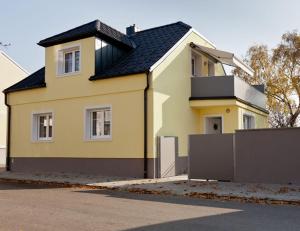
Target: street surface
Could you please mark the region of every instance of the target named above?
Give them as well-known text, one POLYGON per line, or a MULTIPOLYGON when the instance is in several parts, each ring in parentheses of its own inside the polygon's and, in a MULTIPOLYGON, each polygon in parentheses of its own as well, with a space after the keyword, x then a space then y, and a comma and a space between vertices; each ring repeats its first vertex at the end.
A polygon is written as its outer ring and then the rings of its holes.
POLYGON ((241 231, 264 230, 277 231, 300 230, 300 207, 294 206, 247 204, 235 202, 225 202, 179 197, 156 195, 144 195, 114 191, 71 188, 57 188, 38 185, 4 183, 0 181, 0 230, 106 230, 185 230, 226 230, 231 231, 236 230, 241 231))

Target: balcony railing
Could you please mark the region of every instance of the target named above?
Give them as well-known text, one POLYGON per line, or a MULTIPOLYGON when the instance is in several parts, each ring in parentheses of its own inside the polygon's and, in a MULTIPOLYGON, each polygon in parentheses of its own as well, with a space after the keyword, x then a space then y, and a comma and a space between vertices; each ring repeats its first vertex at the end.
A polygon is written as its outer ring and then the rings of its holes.
POLYGON ((250 85, 241 79, 237 77, 233 76, 212 76, 208 77, 191 77, 191 99, 200 99, 198 100, 205 99, 224 99, 235 98, 239 100, 258 107, 262 109, 266 109, 266 95, 263 93, 264 89, 263 85, 259 85, 255 86, 250 85))

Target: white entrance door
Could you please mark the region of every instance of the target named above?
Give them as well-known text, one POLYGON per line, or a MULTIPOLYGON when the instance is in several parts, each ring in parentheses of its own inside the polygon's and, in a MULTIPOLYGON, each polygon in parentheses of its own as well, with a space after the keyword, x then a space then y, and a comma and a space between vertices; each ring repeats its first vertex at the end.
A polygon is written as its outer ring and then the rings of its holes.
POLYGON ((205 131, 206 129, 205 133, 208 134, 221 134, 222 132, 222 117, 206 117, 205 120, 206 124, 205 122, 205 131))

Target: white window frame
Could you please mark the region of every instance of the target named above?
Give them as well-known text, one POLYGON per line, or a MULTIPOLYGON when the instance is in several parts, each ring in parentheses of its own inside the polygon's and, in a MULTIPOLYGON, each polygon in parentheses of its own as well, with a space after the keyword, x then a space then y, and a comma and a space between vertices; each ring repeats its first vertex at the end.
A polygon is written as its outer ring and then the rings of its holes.
POLYGON ((112 109, 112 105, 101 105, 97 106, 93 106, 87 107, 84 109, 84 140, 89 141, 111 141, 112 139, 112 124, 113 118, 112 109), (92 134, 92 112, 98 111, 101 110, 105 110, 110 109, 110 135, 94 136, 92 134))
POLYGON ((243 129, 255 129, 256 127, 255 116, 253 114, 247 113, 243 113, 242 117, 243 129), (251 128, 245 128, 244 120, 244 116, 245 117, 251 118, 251 126, 252 124, 251 128))
POLYGON ((33 142, 46 142, 53 141, 54 133, 54 115, 53 111, 40 111, 38 112, 34 112, 33 111, 31 120, 32 122, 32 137, 31 137, 33 142), (51 114, 52 118, 52 135, 50 138, 49 133, 49 126, 47 126, 46 131, 46 137, 40 137, 39 134, 40 134, 39 127, 39 119, 41 116, 45 116, 45 114, 48 118, 51 114))
POLYGON ((62 77, 67 76, 80 74, 82 66, 82 61, 81 63, 82 58, 81 45, 79 44, 75 45, 69 46, 66 47, 63 47, 63 49, 58 50, 57 55, 57 76, 62 77), (68 53, 72 53, 72 71, 70 72, 65 72, 65 55, 68 53), (75 71, 75 55, 76 51, 79 51, 79 70, 75 71))
POLYGON ((198 52, 194 50, 191 50, 191 65, 190 63, 191 67, 190 69, 191 71, 191 76, 194 77, 199 77, 203 76, 202 73, 202 54, 201 54, 198 52), (194 60, 194 70, 192 67, 192 60, 194 60))
POLYGON ((203 134, 208 134, 207 131, 207 119, 216 117, 220 117, 221 119, 221 126, 222 126, 221 130, 221 134, 225 133, 224 132, 224 115, 222 114, 211 114, 207 115, 204 115, 203 118, 203 134))

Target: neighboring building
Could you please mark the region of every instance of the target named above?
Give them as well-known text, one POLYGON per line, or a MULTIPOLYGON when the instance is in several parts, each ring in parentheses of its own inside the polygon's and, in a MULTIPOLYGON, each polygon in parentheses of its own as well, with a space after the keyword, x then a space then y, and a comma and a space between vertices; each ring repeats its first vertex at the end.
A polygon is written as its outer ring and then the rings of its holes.
POLYGON ((236 58, 233 54, 216 50, 213 44, 186 24, 179 22, 137 32, 135 26, 128 27, 126 35, 97 20, 38 42, 45 49, 46 55, 45 66, 25 79, 5 90, 11 111, 10 148, 10 168, 14 171, 55 171, 96 173, 107 175, 146 177, 163 176, 162 169, 169 172, 172 167, 175 175, 187 170, 188 135, 195 133, 231 133, 236 129, 251 128, 262 128, 267 126, 267 112, 265 108, 266 97, 261 86, 251 86, 236 77, 226 76, 222 63, 240 67, 251 75, 252 69, 236 58), (162 136, 175 136, 174 143, 157 138, 162 136), (168 158, 164 153, 169 151, 179 155, 168 158), (170 164, 167 168, 162 165, 161 159, 170 164))
MULTIPOLYGON (((25 70, 7 55, 7 54, 0 50, 0 90, 1 92, 6 88, 26 77, 28 74, 25 70)), ((6 107, 4 98, 4 94, 0 94, 0 167, 5 165, 6 159, 6 143, 7 123, 7 107, 6 107)))

